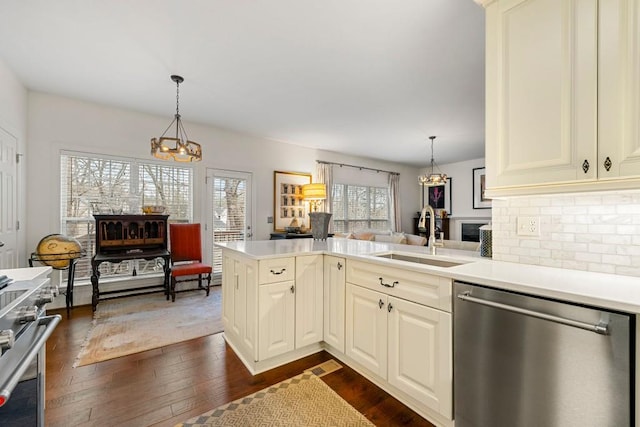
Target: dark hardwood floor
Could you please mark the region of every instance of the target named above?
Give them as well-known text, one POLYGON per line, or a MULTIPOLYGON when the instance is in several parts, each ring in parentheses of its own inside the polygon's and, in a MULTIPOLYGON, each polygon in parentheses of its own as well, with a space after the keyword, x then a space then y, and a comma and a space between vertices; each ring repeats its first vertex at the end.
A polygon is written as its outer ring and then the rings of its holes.
MULTIPOLYGON (((309 368, 333 357, 324 351, 253 377, 219 334, 213 335, 83 367, 73 368, 73 362, 91 325, 92 313, 90 305, 73 308, 69 319, 61 309, 63 319, 47 343, 46 376, 46 404, 45 419, 47 427, 92 426, 171 426, 223 404, 239 398, 296 375, 309 368)), ((434 427, 424 419, 341 362, 343 368, 322 378, 328 385, 375 424, 381 426, 404 425, 434 427)))

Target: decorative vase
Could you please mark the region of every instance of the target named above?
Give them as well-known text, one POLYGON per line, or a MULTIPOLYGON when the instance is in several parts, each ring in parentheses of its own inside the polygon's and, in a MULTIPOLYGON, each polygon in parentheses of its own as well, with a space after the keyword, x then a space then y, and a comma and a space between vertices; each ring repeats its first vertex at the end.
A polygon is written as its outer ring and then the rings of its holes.
POLYGON ((328 230, 330 219, 332 215, 331 213, 321 212, 309 212, 310 222, 312 235, 314 240, 326 240, 328 236, 328 230))

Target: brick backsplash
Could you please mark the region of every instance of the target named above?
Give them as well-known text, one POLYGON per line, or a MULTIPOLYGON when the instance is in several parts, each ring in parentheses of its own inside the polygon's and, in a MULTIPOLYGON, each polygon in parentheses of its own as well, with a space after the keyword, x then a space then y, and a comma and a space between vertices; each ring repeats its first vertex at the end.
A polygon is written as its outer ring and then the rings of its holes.
POLYGON ((640 191, 596 193, 517 197, 492 200, 493 245, 493 259, 510 262, 610 273, 640 277, 640 191), (518 216, 535 216, 540 218, 540 236, 531 237, 518 235, 516 225, 518 216))

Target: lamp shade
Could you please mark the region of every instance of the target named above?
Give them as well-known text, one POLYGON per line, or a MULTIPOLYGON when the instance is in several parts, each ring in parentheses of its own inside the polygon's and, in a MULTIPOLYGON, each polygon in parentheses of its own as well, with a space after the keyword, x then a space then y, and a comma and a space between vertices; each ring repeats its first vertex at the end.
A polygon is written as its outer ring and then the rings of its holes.
POLYGON ((326 199, 326 185, 323 183, 314 183, 310 184, 302 185, 302 193, 303 199, 308 200, 322 200, 326 199))

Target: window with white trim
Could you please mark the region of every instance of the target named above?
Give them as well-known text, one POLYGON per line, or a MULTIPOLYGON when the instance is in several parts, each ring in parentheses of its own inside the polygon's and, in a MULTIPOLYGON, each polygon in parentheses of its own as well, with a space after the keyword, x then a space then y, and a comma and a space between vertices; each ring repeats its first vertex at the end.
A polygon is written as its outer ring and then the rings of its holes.
MULTIPOLYGON (((61 234, 76 238, 88 255, 78 260, 75 273, 75 280, 89 279, 91 275, 91 257, 95 251, 95 226, 94 213, 141 213, 141 205, 161 205, 167 207, 164 213, 169 215, 169 222, 191 222, 193 217, 193 171, 191 167, 173 164, 80 153, 62 152, 60 159, 60 181, 61 234)), ((162 262, 158 260, 135 260, 117 264, 103 263, 100 267, 101 278, 115 278, 158 273, 162 273, 162 262)))
POLYGON ((386 230, 390 229, 390 207, 389 192, 386 187, 379 187, 345 184, 334 184, 332 195, 332 210, 333 230, 336 232, 350 232, 365 229, 373 229, 386 230))

